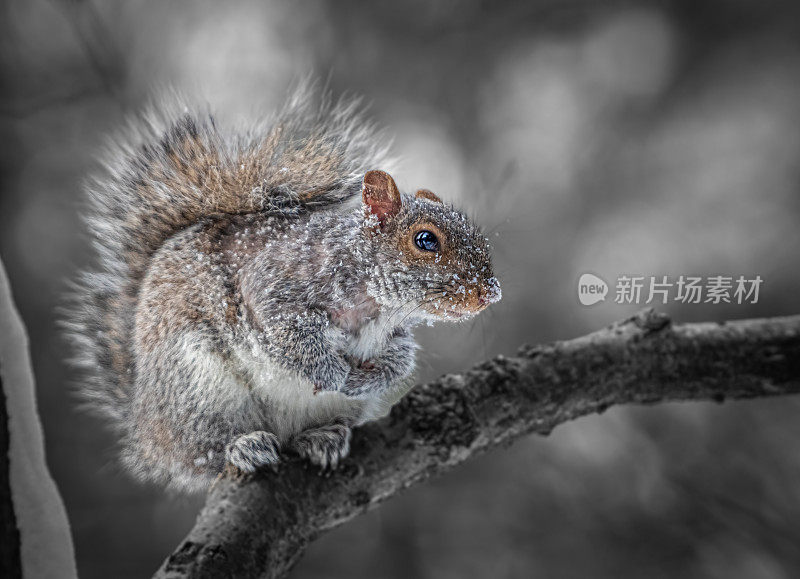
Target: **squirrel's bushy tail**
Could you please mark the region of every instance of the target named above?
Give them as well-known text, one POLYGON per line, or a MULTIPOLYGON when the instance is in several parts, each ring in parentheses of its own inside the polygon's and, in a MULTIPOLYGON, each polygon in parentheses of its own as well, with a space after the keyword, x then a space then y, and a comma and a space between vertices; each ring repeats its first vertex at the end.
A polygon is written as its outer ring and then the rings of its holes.
POLYGON ((210 114, 192 112, 175 97, 130 124, 126 131, 110 145, 104 176, 93 180, 89 187, 90 206, 87 221, 99 259, 95 270, 83 273, 74 290, 75 303, 70 309, 65 323, 77 349, 76 363, 86 370, 80 389, 92 406, 122 426, 128 413, 130 385, 135 373, 129 350, 138 288, 152 254, 174 233, 208 216, 269 211, 308 211, 342 202, 358 194, 365 170, 385 167, 387 150, 372 126, 361 117, 357 100, 332 100, 306 85, 294 91, 281 112, 268 121, 242 131, 221 129, 210 114))

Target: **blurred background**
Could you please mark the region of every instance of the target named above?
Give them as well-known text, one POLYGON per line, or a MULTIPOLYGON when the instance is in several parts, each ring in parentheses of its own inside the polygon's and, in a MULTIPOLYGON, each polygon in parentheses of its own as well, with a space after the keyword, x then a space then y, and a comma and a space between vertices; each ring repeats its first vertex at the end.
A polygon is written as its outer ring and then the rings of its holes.
MULTIPOLYGON (((644 305, 617 305, 612 298, 588 308, 577 300, 577 279, 588 271, 612 283, 622 274, 762 277, 758 304, 659 304, 678 322, 800 314, 800 4, 773 0, 554 1, 250 2, 7 0, 0 8, 0 144, 0 251, 30 336, 50 467, 64 497, 75 537, 79 570, 83 578, 148 577, 188 531, 203 500, 172 496, 131 482, 114 464, 113 438, 98 420, 75 411, 55 312, 70 277, 91 258, 80 220, 81 188, 108 136, 159 87, 176 86, 207 101, 227 116, 244 117, 279 104, 291 82, 312 73, 336 91, 364 95, 373 117, 393 135, 402 163, 395 176, 401 188, 427 187, 476 216, 492 239, 505 299, 471 324, 419 330, 424 349, 420 380, 460 370, 488 356, 513 353, 519 345, 576 337, 629 315, 644 305)), ((561 426, 548 437, 529 437, 408 492, 316 541, 292 574, 300 578, 596 577, 785 578, 800 577, 800 399, 784 398, 734 403, 691 403, 619 408, 561 426)))

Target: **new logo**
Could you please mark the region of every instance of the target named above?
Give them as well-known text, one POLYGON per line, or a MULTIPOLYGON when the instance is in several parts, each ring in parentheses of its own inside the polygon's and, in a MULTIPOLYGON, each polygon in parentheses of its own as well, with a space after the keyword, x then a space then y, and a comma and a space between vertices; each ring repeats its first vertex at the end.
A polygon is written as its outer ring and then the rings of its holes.
POLYGON ((590 273, 583 273, 580 277, 578 284, 578 298, 581 304, 588 306, 604 300, 608 292, 608 284, 601 278, 590 273))

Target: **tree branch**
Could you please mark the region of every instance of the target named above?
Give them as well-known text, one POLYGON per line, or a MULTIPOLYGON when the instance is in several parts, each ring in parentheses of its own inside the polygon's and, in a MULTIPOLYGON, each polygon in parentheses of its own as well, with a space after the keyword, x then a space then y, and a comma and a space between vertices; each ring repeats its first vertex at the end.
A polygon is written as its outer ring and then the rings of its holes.
POLYGON ((35 386, 30 362, 27 333, 13 302, 10 284, 0 259, 0 504, 0 577, 30 577, 74 579, 77 575, 72 539, 65 508, 55 484, 47 468, 42 429, 36 405, 35 386))
POLYGON ((216 483, 189 536, 164 563, 155 577, 285 577, 308 543, 324 531, 341 524, 405 488, 447 470, 473 456, 531 432, 547 434, 558 424, 619 404, 695 400, 718 400, 759 397, 800 392, 800 316, 768 319, 672 326, 667 317, 647 310, 630 319, 581 338, 539 347, 523 347, 515 357, 498 356, 463 374, 445 376, 429 384, 416 387, 385 419, 356 430, 350 458, 333 475, 322 476, 299 461, 284 463, 273 472, 246 478, 227 476, 216 483))

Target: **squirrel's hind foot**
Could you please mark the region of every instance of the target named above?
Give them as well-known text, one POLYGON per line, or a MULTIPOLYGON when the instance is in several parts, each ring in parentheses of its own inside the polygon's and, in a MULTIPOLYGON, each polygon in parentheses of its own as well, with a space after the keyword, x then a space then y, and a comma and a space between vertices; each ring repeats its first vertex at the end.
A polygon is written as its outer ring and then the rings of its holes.
POLYGON ((338 465, 349 453, 350 447, 351 429, 344 424, 337 423, 303 431, 292 439, 292 448, 302 457, 323 469, 335 469, 338 465))
POLYGON ((227 462, 244 472, 251 473, 265 466, 279 462, 280 445, 276 436, 270 432, 260 431, 256 431, 237 437, 226 449, 226 456, 227 462))

